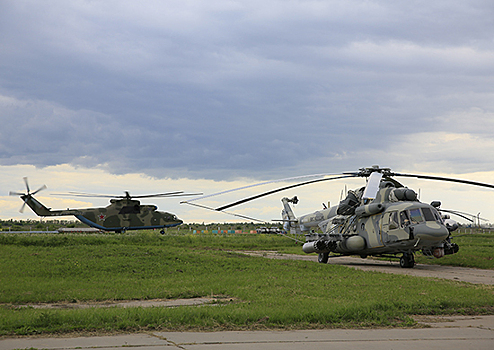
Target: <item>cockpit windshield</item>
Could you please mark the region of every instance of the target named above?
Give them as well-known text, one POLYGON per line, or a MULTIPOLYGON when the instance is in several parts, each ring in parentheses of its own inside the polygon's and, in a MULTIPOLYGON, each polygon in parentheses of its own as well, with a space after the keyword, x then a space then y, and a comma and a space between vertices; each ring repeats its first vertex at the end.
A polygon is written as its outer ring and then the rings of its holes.
POLYGON ((432 210, 429 208, 422 208, 422 211, 426 221, 436 221, 436 219, 433 214, 432 210))
POLYGON ((416 224, 424 222, 424 221, 429 222, 434 222, 442 223, 441 218, 437 211, 431 208, 415 208, 400 212, 400 221, 402 228, 410 224, 416 224))

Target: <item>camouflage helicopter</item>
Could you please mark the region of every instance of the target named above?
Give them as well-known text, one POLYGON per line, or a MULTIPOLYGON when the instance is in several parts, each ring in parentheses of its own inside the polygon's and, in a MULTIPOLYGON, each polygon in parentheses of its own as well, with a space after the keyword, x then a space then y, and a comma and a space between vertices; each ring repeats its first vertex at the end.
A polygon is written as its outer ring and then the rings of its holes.
POLYGON ((33 196, 48 187, 44 185, 34 192, 30 192, 30 189, 27 178, 23 178, 27 189, 27 193, 17 192, 11 192, 8 194, 19 196, 24 202, 19 212, 23 212, 26 205, 30 207, 38 216, 47 217, 72 215, 85 224, 91 227, 106 231, 114 231, 118 233, 124 232, 128 230, 147 229, 161 229, 160 233, 164 234, 164 228, 178 226, 184 222, 171 213, 159 211, 156 205, 142 205, 134 198, 167 197, 198 195, 202 193, 187 194, 182 191, 169 192, 157 194, 132 196, 126 190, 124 196, 97 195, 74 192, 71 192, 67 195, 86 197, 97 197, 110 198, 110 205, 103 207, 77 209, 55 210, 46 207, 33 196))
MULTIPOLYGON (((433 176, 396 173, 387 168, 374 167, 362 168, 357 172, 315 175, 322 178, 303 182, 269 191, 216 208, 203 207, 219 211, 271 194, 292 188, 317 182, 356 177, 367 177, 367 185, 356 190, 348 191, 347 197, 337 205, 296 218, 290 205, 298 203, 298 197, 283 198, 282 220, 285 230, 295 234, 305 234, 306 239, 302 249, 306 253, 317 253, 319 263, 327 263, 330 256, 340 256, 357 255, 363 258, 369 256, 390 257, 395 258, 400 254, 400 267, 411 268, 415 265, 414 253, 420 251, 427 256, 438 258, 458 252, 459 248, 457 244, 451 242, 451 233, 457 229, 458 225, 450 220, 447 214, 441 215, 440 205, 439 200, 429 204, 420 202, 415 191, 406 187, 393 177, 409 177, 421 179, 447 181, 485 187, 494 188, 494 185, 471 181, 433 176)), ((184 202, 194 205, 193 200, 184 202)), ((235 191, 236 189, 219 193, 235 191)))

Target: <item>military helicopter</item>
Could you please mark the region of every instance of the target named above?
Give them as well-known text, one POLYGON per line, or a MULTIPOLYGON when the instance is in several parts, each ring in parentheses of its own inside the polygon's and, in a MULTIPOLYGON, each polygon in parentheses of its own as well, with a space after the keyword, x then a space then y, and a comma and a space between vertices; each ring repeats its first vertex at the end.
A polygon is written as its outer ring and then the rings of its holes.
MULTIPOLYGON (((459 248, 457 244, 451 242, 451 233, 459 227, 455 222, 445 221, 449 216, 440 214, 440 201, 435 201, 429 204, 420 202, 416 192, 397 181, 393 177, 408 177, 422 179, 447 181, 484 187, 494 188, 494 185, 470 181, 434 176, 396 173, 387 168, 374 167, 362 168, 355 172, 313 175, 320 178, 303 182, 269 191, 216 208, 203 207, 219 211, 271 194, 292 188, 313 183, 355 177, 367 177, 366 186, 348 192, 347 196, 337 205, 298 217, 294 215, 291 204, 297 204, 299 198, 282 198, 283 207, 282 220, 285 230, 295 234, 305 234, 305 242, 302 249, 306 253, 317 253, 319 263, 327 263, 330 256, 340 256, 357 255, 363 258, 372 256, 396 258, 400 254, 400 267, 411 268, 415 265, 414 253, 420 251, 427 256, 438 258, 458 252, 459 248)), ((182 203, 196 205, 193 200, 182 203)), ((217 194, 234 191, 235 189, 217 194)), ((246 186, 253 187, 261 184, 246 186)))
POLYGON ((9 195, 19 196, 24 202, 19 212, 23 212, 26 205, 30 207, 38 216, 46 217, 53 216, 63 216, 72 215, 88 226, 107 231, 113 231, 120 233, 130 230, 145 229, 161 229, 160 233, 164 234, 164 228, 178 226, 184 222, 171 213, 159 211, 156 205, 142 205, 134 198, 169 197, 199 195, 203 193, 193 193, 189 194, 179 191, 148 195, 131 196, 129 192, 125 191, 125 196, 100 195, 72 192, 67 195, 86 197, 97 197, 110 198, 110 204, 106 207, 87 208, 81 209, 51 210, 34 198, 34 195, 48 187, 44 185, 34 192, 30 192, 30 189, 27 178, 23 178, 27 189, 27 193, 17 192, 10 192, 9 195))

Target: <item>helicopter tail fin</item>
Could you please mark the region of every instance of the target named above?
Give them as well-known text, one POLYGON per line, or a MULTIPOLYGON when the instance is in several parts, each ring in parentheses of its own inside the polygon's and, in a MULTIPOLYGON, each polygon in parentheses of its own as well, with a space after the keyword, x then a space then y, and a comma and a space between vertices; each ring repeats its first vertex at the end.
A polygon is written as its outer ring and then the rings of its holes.
POLYGON ((283 226, 285 231, 288 232, 288 231, 292 234, 302 234, 299 223, 291 208, 290 203, 296 204, 298 203, 298 199, 296 196, 290 199, 285 197, 281 200, 283 204, 284 209, 282 211, 282 218, 284 222, 283 226))
POLYGON ((54 214, 50 209, 45 206, 31 195, 24 195, 20 197, 23 199, 25 205, 29 206, 38 216, 53 216, 54 214))

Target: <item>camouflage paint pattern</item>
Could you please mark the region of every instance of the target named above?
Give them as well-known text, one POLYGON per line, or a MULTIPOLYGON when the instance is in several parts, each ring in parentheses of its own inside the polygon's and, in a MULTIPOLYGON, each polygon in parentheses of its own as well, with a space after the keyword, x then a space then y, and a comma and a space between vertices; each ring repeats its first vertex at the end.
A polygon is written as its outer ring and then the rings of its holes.
POLYGON ((306 234, 306 241, 310 242, 318 240, 333 241, 335 245, 327 244, 327 251, 348 255, 358 255, 362 256, 387 254, 412 253, 421 249, 428 251, 443 247, 447 243, 449 232, 435 208, 428 204, 419 202, 414 191, 403 187, 395 188, 395 184, 383 179, 374 199, 367 203, 359 196, 360 202, 353 215, 337 215, 337 206, 324 210, 301 216, 298 220, 301 232, 306 234), (410 222, 411 212, 415 215, 415 221, 410 222), (317 227, 321 230, 323 234, 314 234, 317 227), (408 222, 399 216, 408 217, 408 222), (359 249, 354 248, 361 245, 359 249), (357 236, 362 238, 352 238, 357 236))
POLYGON ((120 232, 128 230, 143 229, 161 229, 180 225, 184 222, 177 218, 174 214, 158 211, 156 206, 152 205, 141 205, 139 201, 130 199, 111 199, 108 207, 79 209, 55 210, 51 210, 30 195, 24 195, 20 197, 36 214, 43 217, 54 216, 62 216, 73 215, 82 222, 92 227, 107 231, 113 231, 120 232))

